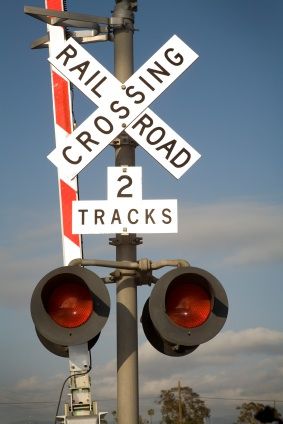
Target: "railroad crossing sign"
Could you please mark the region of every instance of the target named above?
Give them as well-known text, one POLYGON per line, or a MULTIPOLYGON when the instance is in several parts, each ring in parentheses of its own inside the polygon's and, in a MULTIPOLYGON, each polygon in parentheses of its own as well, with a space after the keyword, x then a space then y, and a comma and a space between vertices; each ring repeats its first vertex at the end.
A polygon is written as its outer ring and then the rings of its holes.
POLYGON ((66 177, 72 179, 104 149, 108 144, 124 130, 173 175, 178 179, 200 158, 200 154, 155 114, 147 107, 197 59, 198 55, 179 38, 175 34, 142 66, 124 83, 122 84, 82 47, 74 39, 69 38, 59 50, 49 58, 50 63, 92 100, 99 107, 58 146, 48 155, 48 159, 55 164, 66 177))
POLYGON ((108 200, 91 201, 87 200, 74 201, 72 211, 72 225, 73 233, 78 234, 137 233, 178 233, 177 216, 177 200, 173 199, 151 200, 142 200, 142 167, 132 167, 122 166, 120 167, 108 167, 108 200))

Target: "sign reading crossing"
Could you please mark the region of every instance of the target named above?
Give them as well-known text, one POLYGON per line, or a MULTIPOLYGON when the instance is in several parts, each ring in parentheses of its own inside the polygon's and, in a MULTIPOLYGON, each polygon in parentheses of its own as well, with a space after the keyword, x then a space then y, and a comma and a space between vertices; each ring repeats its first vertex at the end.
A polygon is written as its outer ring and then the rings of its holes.
POLYGON ((136 71, 123 85, 94 58, 72 38, 67 39, 64 47, 49 58, 50 63, 55 67, 95 103, 99 106, 89 117, 66 138, 66 143, 52 151, 48 157, 68 178, 73 178, 109 144, 112 140, 125 130, 131 135, 160 163, 178 179, 200 158, 200 154, 194 149, 173 130, 147 108, 159 95, 197 59, 198 55, 174 34, 138 71, 136 71), (143 117, 139 117, 144 112, 143 117))
POLYGON ((92 201, 74 201, 72 214, 73 218, 73 233, 84 234, 130 233, 177 233, 177 200, 173 199, 151 200, 142 200, 142 167, 108 167, 108 200, 92 201))

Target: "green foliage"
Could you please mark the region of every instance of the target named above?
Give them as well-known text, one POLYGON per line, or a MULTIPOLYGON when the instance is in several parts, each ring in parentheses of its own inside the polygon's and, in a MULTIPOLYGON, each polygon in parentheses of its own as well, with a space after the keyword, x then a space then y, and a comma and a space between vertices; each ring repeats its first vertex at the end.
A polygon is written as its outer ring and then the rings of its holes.
POLYGON ((260 403, 248 402, 250 403, 244 403, 240 406, 237 406, 236 410, 237 409, 240 411, 239 416, 236 422, 236 424, 258 424, 258 422, 254 417, 255 414, 264 407, 264 405, 260 403))
POLYGON ((155 412, 154 409, 149 409, 147 412, 147 413, 150 418, 150 424, 152 424, 152 418, 155 412))
MULTIPOLYGON (((259 413, 261 411, 265 409, 265 410, 269 407, 265 407, 262 403, 258 403, 251 402, 247 403, 243 403, 240 407, 239 405, 237 408, 240 412, 239 416, 236 422, 236 424, 258 424, 261 422, 255 418, 255 415, 259 413)), ((280 421, 281 415, 276 409, 277 408, 270 408, 278 419, 278 423, 283 421, 280 421)))
POLYGON ((194 392, 190 387, 174 387, 167 390, 162 390, 157 403, 161 405, 161 413, 162 417, 161 424, 205 424, 205 418, 210 417, 210 410, 206 407, 204 402, 200 399, 198 394, 194 392))
POLYGON ((117 414, 116 410, 113 410, 111 413, 113 417, 115 423, 117 423, 117 414))

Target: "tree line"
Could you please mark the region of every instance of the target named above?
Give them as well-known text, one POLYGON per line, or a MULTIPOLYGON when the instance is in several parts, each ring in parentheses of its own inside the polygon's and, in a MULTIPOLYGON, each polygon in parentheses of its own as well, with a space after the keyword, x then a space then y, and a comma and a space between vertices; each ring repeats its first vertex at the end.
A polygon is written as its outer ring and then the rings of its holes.
MULTIPOLYGON (((160 411, 160 417, 159 424, 205 424, 210 416, 210 410, 205 403, 200 397, 198 393, 194 392, 192 388, 185 386, 181 387, 180 381, 177 386, 165 390, 161 390, 159 397, 155 402, 159 407, 160 411)), ((239 413, 235 424, 247 424, 274 423, 283 424, 282 416, 280 412, 274 407, 260 403, 250 402, 246 402, 236 407, 239 413)), ((139 424, 153 424, 155 409, 152 408, 147 411, 147 417, 139 416, 139 424)), ((116 411, 112 411, 112 415, 115 422, 117 421, 116 411)), ((107 424, 107 419, 103 422, 107 424)))

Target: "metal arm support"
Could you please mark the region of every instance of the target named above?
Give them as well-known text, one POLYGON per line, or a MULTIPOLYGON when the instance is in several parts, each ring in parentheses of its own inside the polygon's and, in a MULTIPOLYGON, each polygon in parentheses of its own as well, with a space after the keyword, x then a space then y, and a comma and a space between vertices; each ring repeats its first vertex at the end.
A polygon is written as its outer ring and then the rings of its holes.
POLYGON ((146 258, 140 260, 136 262, 132 261, 118 261, 95 259, 83 259, 80 258, 72 260, 69 264, 69 266, 95 266, 113 268, 142 271, 147 271, 156 270, 166 266, 179 267, 185 267, 190 266, 186 260, 182 259, 165 259, 157 261, 152 261, 146 258))
POLYGON ((116 270, 110 274, 112 276, 109 278, 104 278, 105 283, 112 283, 122 278, 123 276, 136 274, 137 283, 138 285, 155 283, 158 280, 152 275, 152 271, 168 266, 177 267, 187 267, 191 265, 184 259, 165 259, 157 261, 151 261, 150 259, 144 258, 137 261, 114 261, 110 260, 90 259, 83 259, 80 258, 72 260, 69 264, 69 266, 94 266, 111 268, 115 268, 116 270), (125 272, 125 270, 131 271, 129 273, 125 272))
MULTIPOLYGON (((68 28, 69 35, 76 39, 80 44, 103 41, 113 41, 113 30, 120 28, 128 28, 133 29, 133 22, 129 21, 132 11, 136 10, 136 2, 132 0, 128 13, 129 17, 123 14, 119 15, 119 14, 109 18, 92 15, 62 11, 31 6, 24 6, 24 13, 47 24, 55 26, 59 26, 68 28), (69 28, 83 28, 85 31, 70 31, 69 28)), ((49 39, 49 35, 47 34, 33 41, 31 47, 33 49, 48 47, 49 39)))

